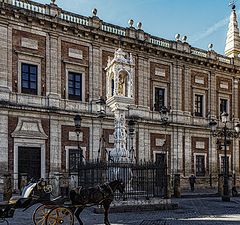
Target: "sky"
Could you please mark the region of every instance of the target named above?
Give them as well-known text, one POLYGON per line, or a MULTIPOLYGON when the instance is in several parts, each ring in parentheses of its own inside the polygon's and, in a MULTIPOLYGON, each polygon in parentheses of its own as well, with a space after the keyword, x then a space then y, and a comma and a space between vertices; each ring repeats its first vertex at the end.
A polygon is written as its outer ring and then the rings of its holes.
MULTIPOLYGON (((213 50, 220 54, 224 54, 225 44, 231 8, 229 5, 230 0, 56 0, 56 4, 64 10, 76 13, 85 16, 92 16, 91 10, 95 7, 98 11, 97 16, 104 21, 110 23, 124 27, 128 27, 128 19, 134 19, 134 26, 137 27, 137 22, 142 21, 142 29, 146 32, 154 36, 160 37, 169 40, 174 40, 177 33, 188 37, 187 42, 194 47, 195 47, 207 50, 210 43, 213 43, 213 50)), ((240 1, 236 1, 236 10, 238 15, 240 15, 240 1)), ((33 1, 45 4, 49 4, 51 0, 35 0, 33 1)))

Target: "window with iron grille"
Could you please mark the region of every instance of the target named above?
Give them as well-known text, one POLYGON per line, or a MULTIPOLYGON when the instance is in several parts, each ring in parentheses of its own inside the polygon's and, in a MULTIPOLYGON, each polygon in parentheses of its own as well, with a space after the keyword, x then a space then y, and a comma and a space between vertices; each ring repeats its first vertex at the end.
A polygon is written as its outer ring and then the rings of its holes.
POLYGON ((79 73, 69 72, 68 77, 68 97, 71 101, 72 100, 82 101, 82 74, 79 73))
POLYGON ((160 111, 160 110, 164 105, 165 107, 165 89, 161 88, 155 88, 155 99, 154 110, 156 111, 160 111))
POLYGON ((196 158, 196 176, 205 176, 205 156, 201 155, 197 155, 196 158))
MULTIPOLYGON (((225 159, 225 157, 223 156, 221 156, 221 169, 220 167, 221 171, 220 171, 223 175, 224 173, 225 159)), ((227 166, 226 164, 227 172, 228 174, 229 170, 229 158, 227 155, 227 162, 226 160, 227 166)))
POLYGON ((23 93, 37 95, 37 72, 38 68, 37 65, 33 65, 25 63, 22 63, 21 66, 21 92, 23 93))
POLYGON ((221 113, 226 112, 227 114, 228 110, 228 100, 226 99, 220 99, 220 114, 223 114, 221 113))
POLYGON ((195 116, 197 116, 202 117, 203 115, 203 95, 196 94, 195 97, 195 116))
POLYGON ((77 149, 69 149, 69 172, 78 172, 78 169, 81 162, 81 151, 80 151, 77 149))

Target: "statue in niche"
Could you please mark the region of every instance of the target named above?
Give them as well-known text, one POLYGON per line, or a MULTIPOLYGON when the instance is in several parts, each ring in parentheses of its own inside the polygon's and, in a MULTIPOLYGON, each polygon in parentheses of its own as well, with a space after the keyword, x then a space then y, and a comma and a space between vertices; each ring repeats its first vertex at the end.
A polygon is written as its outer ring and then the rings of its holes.
POLYGON ((118 84, 118 95, 124 95, 124 91, 125 79, 124 75, 120 75, 119 77, 118 84))

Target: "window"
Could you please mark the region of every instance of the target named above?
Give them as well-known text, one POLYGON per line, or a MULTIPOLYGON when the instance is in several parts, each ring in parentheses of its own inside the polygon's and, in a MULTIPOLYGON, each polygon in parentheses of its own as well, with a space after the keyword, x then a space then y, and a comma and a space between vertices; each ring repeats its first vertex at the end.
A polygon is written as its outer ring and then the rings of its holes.
POLYGON ((220 99, 220 114, 223 114, 221 113, 226 112, 227 114, 228 110, 228 100, 226 99, 220 99))
POLYGON ((79 166, 82 161, 81 160, 81 151, 80 151, 77 149, 69 149, 69 172, 78 172, 78 170, 79 166))
POLYGON ((198 116, 203 117, 203 95, 200 95, 196 94, 195 97, 195 116, 198 116))
MULTIPOLYGON (((221 171, 220 171, 223 175, 224 173, 225 159, 225 157, 223 156, 221 156, 221 169, 220 167, 221 171)), ((227 175, 229 172, 229 158, 227 155, 227 166, 226 164, 227 171, 227 175)))
POLYGON ((205 176, 205 156, 203 155, 197 155, 196 158, 196 176, 205 176))
POLYGON ((165 89, 161 88, 155 88, 155 99, 154 110, 156 111, 160 111, 161 107, 165 106, 165 89))
POLYGON ((37 65, 34 65, 23 63, 21 65, 21 91, 22 93, 31 94, 37 95, 37 69, 38 71, 37 65))
POLYGON ((71 100, 75 100, 82 101, 82 74, 77 73, 69 72, 68 77, 68 98, 71 100))

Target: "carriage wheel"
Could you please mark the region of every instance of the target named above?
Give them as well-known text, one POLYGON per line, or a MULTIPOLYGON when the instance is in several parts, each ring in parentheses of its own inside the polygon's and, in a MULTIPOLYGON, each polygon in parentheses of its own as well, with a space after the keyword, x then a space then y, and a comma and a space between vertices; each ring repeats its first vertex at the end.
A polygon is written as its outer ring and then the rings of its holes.
POLYGON ((51 210, 47 216, 46 221, 46 225, 73 225, 74 223, 74 216, 71 210, 65 207, 59 207, 51 210))
POLYGON ((39 206, 38 206, 34 212, 32 220, 33 220, 34 225, 45 225, 46 223, 46 218, 48 214, 52 208, 50 208, 45 205, 41 205, 39 206))

